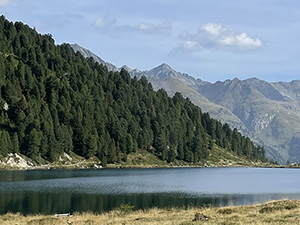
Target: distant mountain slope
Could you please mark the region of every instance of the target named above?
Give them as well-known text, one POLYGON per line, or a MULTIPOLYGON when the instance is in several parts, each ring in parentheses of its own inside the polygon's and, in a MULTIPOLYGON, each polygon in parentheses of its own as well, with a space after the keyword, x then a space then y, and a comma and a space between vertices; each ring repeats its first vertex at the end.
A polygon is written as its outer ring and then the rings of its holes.
POLYGON ((289 159, 291 161, 296 162, 300 161, 300 153, 296 145, 291 145, 290 142, 295 139, 300 129, 299 93, 300 89, 299 81, 294 81, 287 83, 280 82, 276 83, 271 83, 254 78, 242 81, 237 79, 211 84, 202 85, 198 87, 198 92, 207 97, 210 101, 223 106, 233 112, 236 116, 240 118, 250 132, 259 139, 267 146, 277 150, 281 157, 285 160, 289 159))
POLYGON ((108 69, 110 71, 119 71, 119 69, 117 67, 110 63, 106 62, 92 52, 84 48, 77 44, 71 44, 71 46, 75 52, 79 52, 86 58, 92 57, 96 60, 95 61, 100 63, 101 64, 105 65, 108 69))
MULTIPOLYGON (((167 64, 164 64, 147 71, 134 70, 126 68, 131 75, 137 77, 146 76, 156 90, 162 88, 166 90, 169 96, 173 96, 176 91, 181 92, 184 98, 188 97, 192 102, 200 107, 205 112, 209 112, 211 116, 221 121, 229 124, 232 128, 236 128, 244 134, 252 138, 256 143, 263 144, 267 150, 267 155, 284 164, 288 159, 292 162, 300 162, 300 81, 284 82, 277 82, 271 83, 254 78, 242 81, 236 78, 232 80, 220 81, 214 83, 206 82, 188 75, 176 71, 167 64)), ((92 57, 97 60, 92 53, 86 57, 92 57)))
POLYGON ((113 71, 119 71, 123 68, 127 70, 132 77, 136 77, 140 79, 143 76, 148 77, 147 78, 152 84, 155 91, 161 88, 165 89, 169 96, 173 96, 177 92, 181 92, 184 98, 188 98, 196 105, 201 107, 204 112, 209 112, 213 118, 217 119, 224 123, 228 123, 232 127, 238 128, 241 131, 246 135, 251 137, 251 133, 248 133, 246 128, 243 124, 238 117, 237 117, 231 112, 223 106, 216 104, 210 101, 205 97, 198 93, 196 89, 199 85, 208 84, 208 82, 203 81, 199 79, 196 79, 186 74, 183 74, 174 70, 168 65, 164 63, 159 66, 148 71, 142 71, 138 69, 132 69, 126 65, 119 68, 111 64, 106 62, 98 56, 86 49, 77 44, 71 44, 72 48, 76 51, 79 51, 85 57, 92 57, 95 61, 107 66, 108 70, 113 71))
POLYGON ((159 77, 155 77, 147 76, 147 78, 152 84, 154 89, 157 90, 161 88, 165 89, 169 96, 173 96, 176 92, 180 92, 183 97, 190 99, 192 103, 193 103, 201 108, 203 112, 209 112, 212 117, 219 120, 224 123, 228 123, 232 127, 238 128, 239 130, 244 131, 244 134, 248 136, 252 134, 248 133, 247 135, 247 130, 240 119, 227 109, 220 105, 214 103, 210 101, 205 97, 195 90, 185 84, 182 80, 171 77, 163 79, 159 77))

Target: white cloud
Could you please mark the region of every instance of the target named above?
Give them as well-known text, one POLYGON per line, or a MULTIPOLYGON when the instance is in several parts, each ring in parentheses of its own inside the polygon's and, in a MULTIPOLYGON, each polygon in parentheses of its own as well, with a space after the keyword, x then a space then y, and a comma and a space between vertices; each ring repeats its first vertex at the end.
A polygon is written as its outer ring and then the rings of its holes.
POLYGON ((182 43, 177 47, 172 50, 169 54, 171 56, 177 56, 175 55, 180 54, 189 53, 198 52, 202 50, 202 48, 199 44, 198 42, 194 41, 185 41, 182 43))
POLYGON ((172 34, 172 23, 170 22, 162 22, 164 23, 156 24, 146 23, 142 23, 138 25, 121 25, 116 27, 116 28, 118 31, 129 32, 140 32, 148 34, 168 35, 170 35, 172 34))
POLYGON ((97 20, 94 21, 93 25, 97 28, 103 29, 107 29, 113 27, 116 23, 116 19, 112 19, 107 17, 98 17, 97 20))
POLYGON ((192 34, 186 31, 182 32, 179 37, 183 42, 176 48, 172 50, 179 53, 190 52, 194 52, 201 51, 205 49, 217 50, 232 51, 242 51, 254 49, 259 48, 263 46, 263 44, 261 40, 257 38, 252 38, 246 33, 238 33, 232 32, 222 26, 222 24, 217 24, 210 23, 206 24, 197 31, 196 34, 192 34))
POLYGON ((224 45, 225 46, 235 46, 242 50, 248 49, 252 49, 261 47, 263 45, 261 41, 258 38, 254 39, 250 38, 246 33, 242 33, 235 36, 231 36, 225 37, 221 40, 220 39, 220 44, 224 45))
POLYGON ((214 24, 210 23, 205 25, 204 25, 202 29, 204 31, 208 34, 217 36, 221 34, 220 33, 226 32, 226 31, 224 28, 223 29, 221 24, 214 24))
POLYGON ((15 1, 13 0, 0 0, 0 6, 6 6, 10 5, 15 1))
POLYGON ((200 47, 198 43, 194 41, 187 41, 183 44, 185 49, 192 49, 190 50, 196 49, 200 47))
POLYGON ((136 30, 148 33, 154 34, 171 35, 172 31, 172 23, 168 22, 164 22, 160 24, 149 24, 143 23, 137 26, 136 25, 136 30))
POLYGON ((111 31, 118 32, 139 32, 147 34, 170 35, 171 35, 172 31, 172 23, 166 21, 159 24, 145 23, 141 23, 137 25, 122 24, 118 24, 116 19, 107 17, 101 17, 103 16, 99 17, 94 21, 93 26, 99 29, 110 29, 111 31))

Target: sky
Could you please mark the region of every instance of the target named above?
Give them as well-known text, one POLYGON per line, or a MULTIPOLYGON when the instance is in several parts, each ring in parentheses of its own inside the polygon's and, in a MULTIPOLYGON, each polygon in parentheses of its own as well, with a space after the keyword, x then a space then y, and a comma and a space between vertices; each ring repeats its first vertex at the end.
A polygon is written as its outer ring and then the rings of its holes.
POLYGON ((76 43, 90 50, 105 60, 119 67, 127 65, 133 69, 149 70, 165 62, 179 72, 186 73, 196 78, 212 82, 235 78, 244 79, 255 77, 268 81, 288 81, 300 79, 300 0, 125 0, 0 0, 0 14, 4 15, 10 21, 20 21, 32 27, 42 34, 51 34, 55 40, 56 44, 67 43, 76 43))

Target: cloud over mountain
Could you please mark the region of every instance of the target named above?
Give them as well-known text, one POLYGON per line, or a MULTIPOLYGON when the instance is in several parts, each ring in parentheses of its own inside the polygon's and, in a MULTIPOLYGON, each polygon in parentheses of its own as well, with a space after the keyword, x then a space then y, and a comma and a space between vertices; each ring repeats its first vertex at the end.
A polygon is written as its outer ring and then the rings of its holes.
POLYGON ((223 27, 222 24, 218 24, 208 23, 198 29, 198 31, 194 34, 192 34, 187 31, 182 32, 179 36, 179 38, 181 41, 180 45, 172 50, 178 53, 196 52, 201 51, 205 49, 215 50, 230 51, 242 51, 254 49, 262 47, 263 45, 262 41, 258 38, 254 38, 250 37, 247 33, 243 32, 244 33, 239 33, 233 32, 223 27))
POLYGON ((172 24, 171 22, 165 21, 161 23, 156 24, 143 22, 136 25, 126 24, 119 24, 117 23, 117 19, 113 18, 106 17, 100 16, 94 21, 93 26, 100 29, 110 29, 115 32, 140 32, 145 34, 156 35, 171 35, 172 31, 172 24))

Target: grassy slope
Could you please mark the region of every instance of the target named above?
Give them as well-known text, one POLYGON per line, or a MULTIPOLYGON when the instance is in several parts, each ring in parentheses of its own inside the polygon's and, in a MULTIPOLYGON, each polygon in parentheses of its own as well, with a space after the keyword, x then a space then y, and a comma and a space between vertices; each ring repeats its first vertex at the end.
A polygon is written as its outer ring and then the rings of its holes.
POLYGON ((271 164, 265 164, 259 161, 251 161, 247 160, 244 156, 239 156, 232 152, 229 152, 224 149, 220 147, 215 145, 213 150, 211 151, 207 160, 206 163, 208 166, 217 167, 221 167, 223 166, 230 167, 230 166, 234 167, 261 166, 266 166, 271 164))
POLYGON ((190 166, 209 167, 242 167, 242 166, 246 167, 251 166, 271 166, 270 164, 266 164, 259 162, 253 162, 248 160, 244 157, 237 156, 234 152, 229 152, 222 148, 215 145, 213 150, 209 151, 209 157, 205 160, 196 164, 191 164, 186 162, 180 161, 175 161, 174 163, 170 164, 161 160, 155 156, 144 150, 140 150, 135 153, 132 153, 128 155, 126 163, 121 163, 121 167, 170 167, 175 166, 173 167, 181 166, 186 167, 190 166))
POLYGON ((110 212, 98 215, 86 213, 82 214, 75 214, 74 216, 65 218, 59 218, 53 215, 47 216, 39 215, 27 216, 23 216, 19 214, 8 214, 0 216, 0 224, 4 225, 13 224, 48 225, 65 224, 82 225, 86 224, 117 225, 189 225, 205 224, 210 225, 231 225, 238 224, 265 225, 269 224, 276 225, 289 225, 300 224, 300 201, 282 200, 284 201, 274 201, 261 205, 212 208, 192 208, 187 210, 181 209, 152 209, 144 211, 135 211, 127 213, 119 210, 114 210, 110 212))
MULTIPOLYGON (((270 167, 270 164, 266 164, 259 162, 252 162, 248 160, 244 157, 238 156, 232 152, 229 152, 215 145, 213 150, 209 151, 209 156, 207 159, 200 162, 196 164, 192 164, 182 161, 177 160, 172 163, 168 163, 165 161, 161 161, 159 158, 145 150, 138 150, 137 152, 131 153, 127 156, 127 161, 119 164, 109 164, 106 166, 110 168, 131 167, 137 168, 158 167, 243 167, 248 167, 252 166, 263 167, 270 167)), ((37 169, 58 168, 63 169, 86 168, 101 168, 101 162, 96 158, 86 159, 77 155, 73 153, 68 154, 70 155, 62 155, 59 160, 55 162, 50 164, 46 162, 41 160, 39 164, 35 163, 35 166, 31 167, 23 167, 4 165, 0 163, 0 169, 37 169)), ((3 157, 0 160, 5 161, 3 157)))

